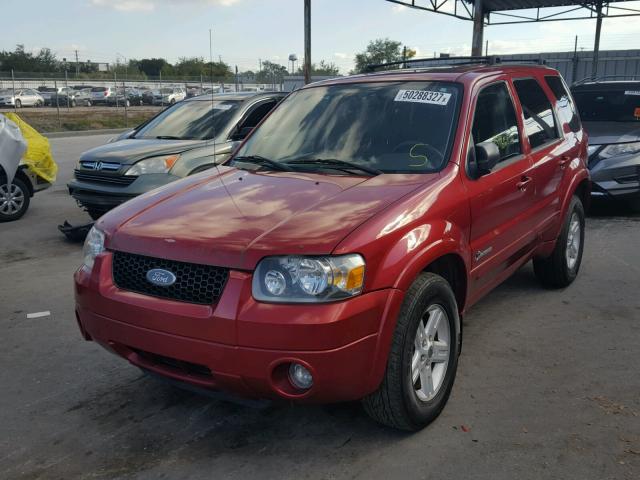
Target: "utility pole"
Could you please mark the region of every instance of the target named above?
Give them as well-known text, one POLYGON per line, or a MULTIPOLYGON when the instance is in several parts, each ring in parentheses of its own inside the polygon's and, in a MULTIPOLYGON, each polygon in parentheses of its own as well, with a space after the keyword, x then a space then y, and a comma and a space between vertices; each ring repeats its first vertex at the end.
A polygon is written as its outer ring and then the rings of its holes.
MULTIPOLYGON (((407 48, 406 46, 407 45, 403 46, 403 50, 402 57, 403 62, 407 61, 406 60, 407 54, 406 55, 407 48)), ((403 63, 402 68, 406 68, 406 63, 403 63)))
POLYGON ((75 60, 76 78, 78 78, 79 72, 79 65, 78 54, 78 50, 75 50, 75 60))
POLYGON ((307 84, 311 82, 311 0, 304 0, 304 83, 307 84))
POLYGON ((489 43, 487 39, 485 42, 485 56, 488 56, 488 49, 489 43))

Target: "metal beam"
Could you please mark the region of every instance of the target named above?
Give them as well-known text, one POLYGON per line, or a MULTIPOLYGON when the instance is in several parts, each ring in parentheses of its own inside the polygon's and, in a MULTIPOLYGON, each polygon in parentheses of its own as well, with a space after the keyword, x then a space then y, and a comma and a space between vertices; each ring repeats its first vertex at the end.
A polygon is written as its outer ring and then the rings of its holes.
POLYGON ((596 4, 596 26, 594 46, 593 56, 592 71, 592 76, 594 79, 597 78, 600 41, 602 22, 603 17, 602 12, 603 2, 602 0, 598 0, 596 4))
POLYGON ((484 16, 482 0, 474 0, 473 21, 473 26, 472 47, 471 56, 482 56, 483 44, 484 16))
MULTIPOLYGON (((563 7, 541 7, 525 9, 497 10, 489 10, 485 2, 483 9, 484 25, 502 25, 524 23, 556 21, 592 19, 596 18, 595 2, 591 0, 576 0, 574 5, 563 7)), ((427 0, 385 0, 389 2, 416 9, 454 17, 465 20, 475 21, 473 13, 469 10, 468 3, 474 4, 476 0, 444 0, 440 3, 427 0), (450 7, 444 10, 445 5, 450 7)), ((611 18, 640 16, 640 0, 625 0, 623 5, 629 5, 624 7, 619 6, 623 1, 614 2, 607 0, 602 0, 603 6, 602 16, 611 18)))

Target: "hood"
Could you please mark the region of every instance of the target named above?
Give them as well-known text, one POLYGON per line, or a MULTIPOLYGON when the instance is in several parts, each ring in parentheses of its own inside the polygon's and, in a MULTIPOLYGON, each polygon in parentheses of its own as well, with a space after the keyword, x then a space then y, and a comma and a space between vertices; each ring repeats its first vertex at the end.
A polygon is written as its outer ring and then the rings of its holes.
POLYGON ((142 159, 154 156, 181 153, 194 148, 205 145, 207 141, 199 140, 174 140, 152 139, 126 139, 110 143, 94 148, 83 153, 80 158, 81 161, 101 161, 119 163, 128 165, 136 162, 142 159))
POLYGON ((220 166, 217 174, 215 170, 181 180, 132 200, 103 216, 98 224, 107 234, 107 248, 174 260, 252 270, 263 256, 282 254, 328 254, 355 228, 389 205, 426 182, 436 180, 439 175, 382 175, 374 177, 341 176, 285 172, 250 172, 220 166))
POLYGON ((589 137, 589 145, 602 145, 620 143, 624 143, 640 141, 640 122, 590 122, 584 121, 583 125, 589 137))

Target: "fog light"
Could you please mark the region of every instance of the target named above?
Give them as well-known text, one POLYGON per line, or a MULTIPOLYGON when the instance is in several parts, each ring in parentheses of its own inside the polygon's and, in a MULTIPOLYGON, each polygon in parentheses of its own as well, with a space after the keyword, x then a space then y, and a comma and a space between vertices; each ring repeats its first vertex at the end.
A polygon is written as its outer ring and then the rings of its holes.
POLYGON ((303 390, 309 389, 313 384, 313 378, 311 374, 307 368, 300 364, 296 363, 292 363, 289 368, 289 378, 292 384, 297 388, 303 390))

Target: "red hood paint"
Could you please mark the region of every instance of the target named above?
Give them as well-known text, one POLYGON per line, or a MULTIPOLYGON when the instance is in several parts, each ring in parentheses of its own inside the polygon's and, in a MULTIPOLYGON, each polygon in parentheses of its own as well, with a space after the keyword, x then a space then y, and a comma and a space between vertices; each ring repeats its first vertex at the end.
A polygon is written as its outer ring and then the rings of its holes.
POLYGON ((424 183, 436 180, 440 175, 411 175, 389 174, 371 177, 282 172, 251 172, 221 166, 218 173, 208 172, 188 178, 131 200, 103 217, 96 225, 107 233, 106 248, 174 260, 252 270, 263 256, 282 254, 329 254, 343 238, 373 215, 424 183))

